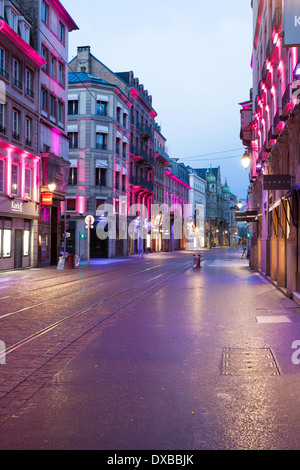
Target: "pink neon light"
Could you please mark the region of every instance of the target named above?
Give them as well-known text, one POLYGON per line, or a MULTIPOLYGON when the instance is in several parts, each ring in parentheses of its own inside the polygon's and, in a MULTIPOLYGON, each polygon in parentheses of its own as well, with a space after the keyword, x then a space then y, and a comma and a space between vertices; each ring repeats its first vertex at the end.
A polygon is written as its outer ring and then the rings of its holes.
POLYGON ((22 39, 22 37, 17 34, 5 21, 0 21, 0 31, 1 31, 10 39, 30 58, 40 67, 47 63, 46 62, 26 41, 22 39))
POLYGON ((139 96, 139 92, 134 88, 133 87, 130 91, 131 94, 136 98, 140 97, 139 96))
POLYGON ((83 196, 77 195, 77 199, 76 212, 80 214, 84 214, 85 212, 85 197, 83 196))
POLYGON ((189 189, 191 189, 191 187, 182 181, 177 177, 174 175, 168 170, 166 170, 165 173, 166 174, 176 181, 184 186, 189 189))
POLYGON ((11 155, 12 151, 13 150, 9 149, 7 151, 7 194, 10 195, 11 195, 11 191, 12 173, 12 168, 11 164, 12 160, 11 155))

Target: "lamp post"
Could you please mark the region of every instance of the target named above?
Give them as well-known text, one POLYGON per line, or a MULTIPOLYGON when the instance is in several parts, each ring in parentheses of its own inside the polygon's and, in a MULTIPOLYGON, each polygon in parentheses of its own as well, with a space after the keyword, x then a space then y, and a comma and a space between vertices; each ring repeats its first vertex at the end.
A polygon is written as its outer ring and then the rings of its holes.
POLYGON ((251 158, 249 153, 246 150, 241 160, 242 164, 244 169, 247 170, 249 167, 251 162, 251 158))

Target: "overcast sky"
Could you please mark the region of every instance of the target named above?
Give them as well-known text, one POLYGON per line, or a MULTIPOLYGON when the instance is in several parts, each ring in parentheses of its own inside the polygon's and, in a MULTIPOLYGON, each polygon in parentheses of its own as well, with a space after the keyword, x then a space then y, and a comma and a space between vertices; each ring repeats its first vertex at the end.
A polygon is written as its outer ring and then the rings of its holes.
POLYGON ((247 100, 252 83, 252 77, 250 65, 252 49, 252 12, 249 0, 184 0, 152 0, 148 2, 139 0, 115 0, 111 2, 99 0, 61 0, 80 29, 70 34, 69 60, 77 54, 77 46, 90 46, 93 55, 115 72, 132 70, 153 98, 153 106, 158 115, 156 120, 167 140, 167 147, 170 157, 175 157, 195 168, 221 166, 222 181, 227 177, 231 191, 241 198, 246 198, 248 183, 248 174, 241 166, 240 160, 243 153, 243 147, 239 138, 240 130, 240 107, 238 103, 247 100))

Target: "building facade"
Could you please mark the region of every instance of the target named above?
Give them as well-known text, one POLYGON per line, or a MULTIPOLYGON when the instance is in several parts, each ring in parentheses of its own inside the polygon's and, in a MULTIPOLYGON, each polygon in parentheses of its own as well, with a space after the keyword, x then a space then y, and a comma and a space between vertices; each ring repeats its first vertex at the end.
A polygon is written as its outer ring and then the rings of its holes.
POLYGON ((205 245, 209 247, 220 246, 229 246, 231 240, 230 235, 231 225, 236 223, 232 217, 233 215, 230 208, 231 193, 226 178, 224 186, 222 183, 220 167, 213 168, 211 164, 209 169, 204 168, 200 169, 195 169, 195 171, 202 179, 206 181, 206 238, 205 245))
POLYGON ((166 233, 165 251, 173 251, 186 249, 187 239, 187 227, 189 220, 189 192, 190 188, 189 181, 189 172, 186 166, 182 163, 178 162, 178 159, 172 159, 171 157, 169 165, 165 168, 165 203, 166 207, 169 212, 169 224, 170 228, 169 233, 166 233))
POLYGON ((189 174, 189 183, 190 187, 189 194, 189 217, 190 221, 189 228, 188 245, 189 249, 199 249, 205 247, 206 219, 206 181, 200 177, 194 169, 188 166, 189 174))
POLYGON ((68 91, 67 71, 68 55, 68 38, 69 32, 76 30, 77 26, 59 0, 19 0, 13 3, 21 6, 23 15, 32 24, 31 41, 34 49, 44 60, 44 64, 41 68, 37 95, 39 103, 39 126, 38 130, 39 140, 40 172, 40 206, 39 229, 39 258, 41 266, 56 265, 60 254, 61 238, 61 204, 66 196, 69 169, 68 162, 69 145, 67 133, 67 113, 68 91))
POLYGON ((0 75, 1 92, 0 101, 0 269, 8 269, 32 267, 38 267, 39 190, 39 169, 40 159, 38 142, 39 122, 39 80, 40 68, 44 65, 44 60, 30 45, 31 25, 11 2, 0 0, 0 75))
POLYGON ((299 248, 299 232, 298 228, 299 212, 298 193, 300 178, 299 153, 300 137, 298 93, 298 84, 300 51, 299 46, 285 44, 289 30, 283 31, 283 2, 279 0, 272 2, 252 0, 253 14, 253 88, 249 100, 241 104, 241 139, 251 157, 249 196, 251 216, 251 267, 260 271, 277 287, 289 296, 297 296, 300 291, 299 248))
POLYGON ((128 216, 133 224, 136 222, 137 232, 136 236, 129 237, 129 254, 140 253, 142 247, 144 251, 151 250, 151 243, 148 236, 141 237, 138 218, 140 214, 147 223, 147 227, 144 232, 150 233, 151 214, 151 207, 153 203, 154 154, 154 119, 157 115, 152 106, 152 98, 140 83, 138 78, 134 77, 133 72, 114 73, 106 66, 91 54, 90 47, 78 47, 77 51, 77 55, 69 64, 71 69, 75 72, 85 71, 86 73, 90 73, 108 82, 117 86, 126 97, 131 106, 130 111, 130 127, 129 172, 128 197, 128 207, 132 209, 128 216))
POLYGON ((127 216, 129 157, 129 143, 130 129, 129 124, 131 104, 124 93, 115 85, 109 83, 90 73, 81 72, 69 75, 68 116, 68 128, 70 171, 66 201, 67 231, 71 236, 67 239, 67 252, 74 252, 81 258, 87 258, 87 233, 85 219, 86 215, 92 215, 96 221, 91 231, 91 247, 90 254, 91 258, 109 258, 128 254, 128 241, 119 237, 119 215, 127 216), (112 206, 118 229, 115 238, 109 237, 102 239, 97 236, 96 229, 99 224, 106 228, 107 220, 105 208, 100 207, 106 204, 112 206))
POLYGON ((154 155, 155 159, 154 172, 154 204, 160 207, 155 214, 152 211, 152 248, 153 252, 166 251, 166 243, 163 237, 165 209, 163 206, 165 202, 165 181, 166 177, 165 172, 166 167, 170 164, 170 158, 166 151, 166 139, 162 134, 160 126, 155 122, 154 137, 154 155))

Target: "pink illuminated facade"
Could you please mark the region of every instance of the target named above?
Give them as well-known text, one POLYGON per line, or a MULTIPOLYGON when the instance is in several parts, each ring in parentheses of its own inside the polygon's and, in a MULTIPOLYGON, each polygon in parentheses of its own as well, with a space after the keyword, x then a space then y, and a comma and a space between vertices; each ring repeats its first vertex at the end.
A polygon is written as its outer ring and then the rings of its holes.
POLYGON ((299 244, 299 196, 300 170, 299 159, 300 137, 300 112, 297 100, 298 77, 298 67, 300 59, 300 46, 287 47, 284 43, 283 16, 283 0, 275 0, 271 2, 264 0, 253 0, 253 53, 252 58, 253 82, 252 97, 241 104, 241 138, 246 149, 251 154, 251 166, 249 172, 250 185, 249 189, 250 203, 250 210, 254 212, 256 220, 250 224, 252 229, 251 246, 251 266, 261 272, 278 288, 288 295, 297 298, 300 291, 299 244), (267 186, 267 177, 272 177, 273 184, 267 186), (288 183, 283 184, 284 178, 288 183))
POLYGON ((28 21, 35 25, 32 31, 32 40, 35 53, 42 57, 44 61, 40 71, 38 83, 39 87, 35 96, 39 106, 38 145, 38 152, 40 159, 40 193, 39 250, 40 266, 56 265, 59 257, 61 241, 61 205, 65 198, 67 187, 69 168, 68 158, 69 144, 67 133, 67 113, 68 91, 67 77, 68 49, 68 37, 70 32, 79 29, 59 0, 12 0, 12 4, 20 5, 22 12, 28 21), (49 184, 55 184, 51 205, 44 205, 42 195, 49 192, 49 184))
POLYGON ((124 93, 115 85, 109 83, 90 73, 79 72, 69 74, 68 97, 68 127, 70 171, 68 190, 66 200, 66 213, 68 217, 68 231, 71 235, 67 240, 67 251, 76 253, 80 258, 87 258, 87 243, 85 217, 91 214, 95 219, 95 224, 91 231, 91 247, 90 252, 91 258, 110 258, 128 254, 128 240, 118 238, 119 230, 116 239, 101 240, 97 237, 96 230, 98 224, 105 224, 105 212, 97 208, 106 203, 112 206, 117 219, 122 215, 127 216, 129 157, 129 145, 130 129, 129 124, 131 104, 124 93))
POLYGON ((164 201, 170 212, 170 233, 168 238, 165 242, 165 251, 172 251, 185 249, 187 241, 185 234, 184 225, 186 225, 189 218, 189 192, 190 188, 189 181, 189 172, 183 163, 179 163, 176 159, 170 159, 170 163, 165 170, 165 192, 164 201), (181 220, 182 226, 181 237, 175 237, 174 235, 176 219, 181 220))
POLYGON ((38 267, 38 238, 39 216, 39 177, 40 159, 38 141, 39 117, 39 109, 37 97, 39 93, 39 76, 41 67, 45 64, 43 59, 29 44, 31 25, 14 6, 10 1, 0 1, 0 83, 1 87, 0 100, 0 269, 8 269, 32 267, 38 267))
MULTIPOLYGON (((111 84, 114 84, 120 91, 124 104, 130 106, 129 125, 129 164, 127 194, 128 207, 136 205, 142 209, 134 214, 127 214, 131 220, 136 219, 138 212, 144 211, 143 215, 151 223, 151 207, 153 203, 153 184, 154 162, 154 120, 157 114, 152 106, 152 98, 140 83, 138 78, 134 77, 133 72, 115 73, 113 72, 101 62, 91 54, 90 47, 78 47, 77 51, 77 55, 69 64, 72 71, 79 73, 79 72, 90 73, 111 84)), ((140 251, 139 240, 133 240, 129 238, 129 253, 134 254, 140 251)), ((151 250, 151 244, 148 243, 148 239, 144 241, 144 251, 151 250)), ((125 132, 119 130, 121 136, 125 132)), ((119 112, 122 113, 122 106, 119 112)), ((119 138, 122 143, 123 139, 119 138)))

